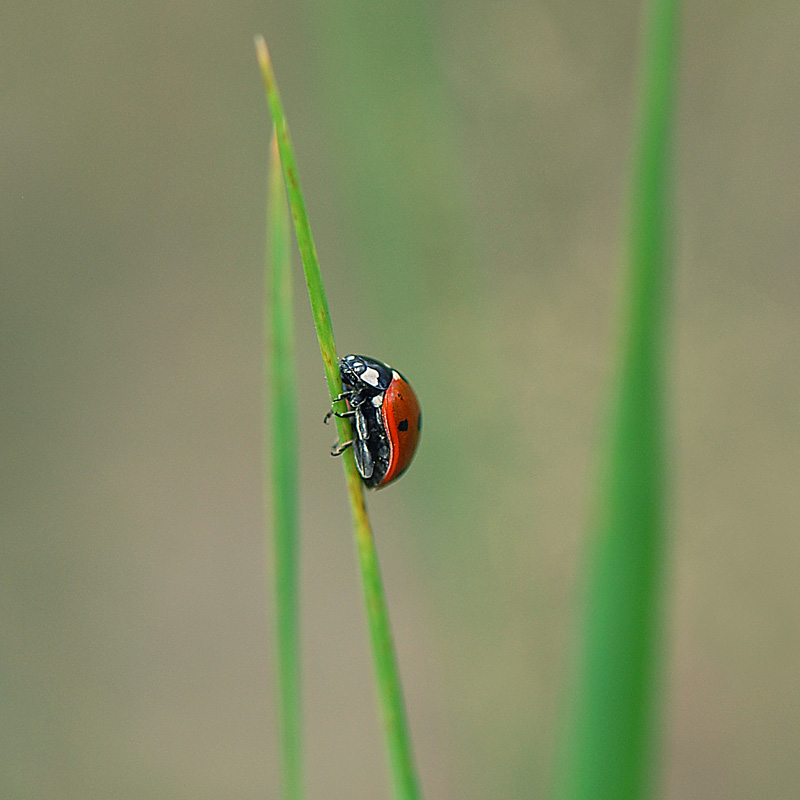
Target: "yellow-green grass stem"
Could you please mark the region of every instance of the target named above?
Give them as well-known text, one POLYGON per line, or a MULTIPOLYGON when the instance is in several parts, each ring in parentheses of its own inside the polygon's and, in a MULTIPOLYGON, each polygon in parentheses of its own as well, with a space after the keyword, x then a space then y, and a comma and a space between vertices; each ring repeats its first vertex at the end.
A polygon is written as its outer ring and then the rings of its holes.
MULTIPOLYGON (((395 650, 374 539, 364 500, 363 488, 351 448, 345 451, 343 459, 355 531, 356 541, 385 738, 392 772, 395 797, 399 800, 417 800, 421 797, 417 778, 395 650)), ((264 38, 256 37, 256 50, 264 81, 268 103, 276 130, 285 183, 302 261, 331 400, 339 396, 342 389, 331 321, 318 260, 301 189, 288 128, 270 57, 264 38)), ((349 419, 335 417, 339 440, 345 442, 353 440, 349 419)), ((337 410, 345 410, 341 400, 337 410)))

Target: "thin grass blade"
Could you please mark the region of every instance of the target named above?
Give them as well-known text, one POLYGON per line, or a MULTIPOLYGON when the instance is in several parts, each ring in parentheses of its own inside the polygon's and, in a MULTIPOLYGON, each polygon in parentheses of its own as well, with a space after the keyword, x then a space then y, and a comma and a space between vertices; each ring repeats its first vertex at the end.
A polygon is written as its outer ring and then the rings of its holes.
POLYGON ((672 257, 671 216, 672 206, 671 143, 676 65, 677 5, 676 0, 650 0, 648 10, 640 92, 640 114, 629 209, 625 291, 622 310, 622 332, 605 449, 602 459, 587 561, 586 590, 578 673, 570 695, 573 705, 558 796, 564 800, 625 800, 650 796, 653 791, 657 748, 663 589, 667 532, 665 517, 666 504, 664 386, 668 283, 672 257))
MULTIPOLYGON (((343 458, 352 512, 373 656, 387 749, 392 770, 395 797, 399 800, 417 800, 421 797, 414 763, 399 673, 381 576, 372 532, 364 501, 363 486, 357 471, 351 448, 345 452, 343 458)), ((262 37, 256 37, 256 49, 265 85, 267 99, 275 126, 288 196, 331 398, 338 397, 342 389, 330 316, 317 256, 300 185, 292 146, 280 96, 266 44, 262 37)), ((340 441, 344 442, 353 439, 349 419, 335 418, 340 441)))
POLYGON ((279 732, 282 760, 283 789, 286 800, 300 800, 304 797, 303 780, 301 684, 299 620, 299 552, 297 396, 296 389, 293 320, 293 289, 288 210, 276 137, 273 133, 270 155, 267 206, 266 308, 268 312, 265 322, 266 348, 269 358, 265 373, 267 406, 264 413, 271 430, 271 447, 265 447, 271 466, 271 491, 266 493, 272 501, 279 732))

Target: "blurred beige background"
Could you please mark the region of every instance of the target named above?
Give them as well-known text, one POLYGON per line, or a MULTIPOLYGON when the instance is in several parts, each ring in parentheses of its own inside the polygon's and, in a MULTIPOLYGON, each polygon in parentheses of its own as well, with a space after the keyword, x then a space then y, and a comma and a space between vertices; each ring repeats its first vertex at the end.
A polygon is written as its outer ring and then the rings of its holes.
MULTIPOLYGON (((252 47, 253 33, 266 34, 283 89, 341 351, 370 353, 403 369, 421 396, 427 424, 415 467, 391 489, 370 496, 423 784, 430 799, 542 798, 550 784, 594 443, 614 339, 613 311, 634 92, 638 3, 460 2, 376 4, 360 0, 256 3, 5 2, 0 26, 0 362, 3 475, 0 509, 0 796, 13 800, 276 799, 278 782, 262 532, 261 409, 263 207, 268 119, 252 47)), ((679 256, 675 281, 672 391, 674 502, 663 773, 665 798, 788 798, 800 795, 800 615, 799 232, 800 16, 795 2, 686 4, 678 138, 679 256)), ((298 289, 304 528, 303 583, 309 798, 372 800, 389 797, 341 466, 327 456, 332 433, 320 424, 328 403, 307 301, 298 289)))

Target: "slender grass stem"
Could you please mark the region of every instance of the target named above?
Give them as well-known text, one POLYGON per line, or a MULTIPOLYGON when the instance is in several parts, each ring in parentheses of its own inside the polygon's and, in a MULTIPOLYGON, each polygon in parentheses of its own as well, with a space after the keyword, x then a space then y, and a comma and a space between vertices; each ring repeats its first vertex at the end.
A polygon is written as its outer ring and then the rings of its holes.
MULTIPOLYGON (((356 468, 352 448, 344 452, 343 460, 352 512, 373 656, 387 749, 392 770, 395 797, 399 800, 417 800, 420 796, 395 651, 374 540, 364 501, 363 485, 356 468)), ((256 37, 256 50, 265 85, 267 99, 275 126, 288 197, 301 256, 331 399, 338 397, 342 389, 331 321, 319 265, 301 189, 288 128, 266 43, 262 37, 256 37)), ((343 442, 353 439, 349 420, 336 417, 339 440, 343 442)))
POLYGON ((278 698, 284 793, 285 800, 303 800, 303 784, 301 684, 299 621, 299 552, 296 386, 294 365, 292 273, 288 211, 276 137, 273 132, 269 169, 268 194, 266 277, 268 317, 265 321, 266 349, 270 356, 265 374, 267 406, 264 417, 271 423, 271 451, 265 446, 265 453, 271 453, 272 476, 271 487, 274 553, 274 571, 278 698))
POLYGON ((666 521, 664 383, 668 280, 671 264, 671 142, 676 61, 677 0, 649 0, 640 85, 640 115, 633 167, 627 237, 626 278, 618 368, 610 411, 607 443, 602 459, 587 563, 586 590, 579 668, 573 690, 574 712, 569 721, 565 763, 558 795, 564 800, 639 800, 653 793, 657 743, 663 582, 667 534, 666 521))

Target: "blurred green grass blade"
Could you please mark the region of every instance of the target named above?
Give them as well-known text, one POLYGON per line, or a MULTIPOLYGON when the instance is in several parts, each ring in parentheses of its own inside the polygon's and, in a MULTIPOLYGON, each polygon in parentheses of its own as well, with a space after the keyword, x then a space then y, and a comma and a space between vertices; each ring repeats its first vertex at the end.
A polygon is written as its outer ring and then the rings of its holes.
MULTIPOLYGON (((343 457, 354 526, 381 710, 395 793, 396 800, 417 800, 421 797, 415 768, 402 691, 384 591, 372 532, 364 501, 363 486, 350 448, 343 457)), ((262 37, 256 37, 256 50, 276 131, 287 192, 302 260, 331 399, 337 397, 342 390, 331 322, 319 265, 301 190, 289 133, 268 50, 262 37)), ((353 437, 349 420, 335 417, 340 442, 350 441, 353 437)))
POLYGON ((585 607, 577 679, 572 691, 573 713, 568 722, 565 762, 558 793, 563 800, 623 800, 647 797, 653 793, 657 740, 661 642, 661 601, 667 533, 666 514, 664 386, 667 297, 671 259, 672 164, 671 141, 676 70, 677 4, 674 0, 650 0, 648 10, 640 89, 640 114, 629 209, 625 295, 621 311, 623 326, 605 450, 602 459, 587 565, 585 607))
POLYGON ((266 283, 267 293, 265 329, 270 357, 265 373, 267 406, 265 413, 271 432, 271 489, 274 553, 274 571, 279 721, 283 774, 284 797, 288 800, 303 800, 303 782, 301 683, 299 623, 299 551, 297 398, 294 355, 292 270, 288 210, 276 137, 273 132, 268 177, 266 283))

